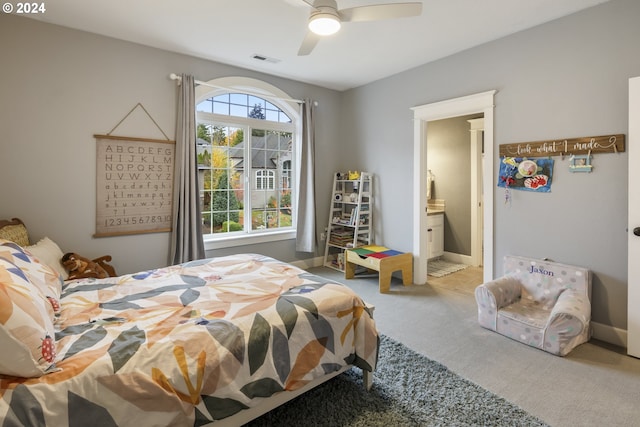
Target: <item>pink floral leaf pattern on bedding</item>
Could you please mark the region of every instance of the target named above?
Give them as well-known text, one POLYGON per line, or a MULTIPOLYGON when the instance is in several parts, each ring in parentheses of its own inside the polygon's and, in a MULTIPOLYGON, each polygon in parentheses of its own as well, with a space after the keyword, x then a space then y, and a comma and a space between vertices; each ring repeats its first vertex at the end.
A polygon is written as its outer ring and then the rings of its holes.
POLYGON ((318 316, 318 311, 317 307, 313 302, 313 301, 308 298, 299 296, 291 295, 286 295, 281 298, 283 298, 298 306, 302 308, 313 315, 317 318, 318 316))
POLYGON ((190 276, 181 276, 181 279, 188 279, 188 281, 183 284, 177 284, 148 289, 128 295, 101 304, 102 308, 111 310, 142 309, 141 303, 146 300, 161 297, 163 294, 181 290, 183 289, 188 290, 194 287, 202 287, 207 283, 203 280, 198 278, 194 278, 190 276))
POLYGON ((306 317, 308 322, 313 330, 314 334, 318 339, 323 338, 327 338, 327 342, 326 347, 330 352, 334 353, 334 333, 333 329, 328 321, 324 317, 320 316, 315 316, 309 312, 305 312, 306 317))
MULTIPOLYGON (((2 275, 3 269, 0 269, 0 291, 2 291, 2 303, 0 303, 0 323, 5 324, 14 312, 14 304, 30 316, 36 324, 43 326, 43 319, 40 317, 36 307, 32 303, 32 296, 24 289, 18 288, 20 287, 8 285, 1 281, 5 279, 2 275)), ((6 282, 10 284, 12 282, 6 282)))
POLYGON ((282 320, 285 327, 288 339, 290 337, 296 324, 298 317, 298 313, 296 309, 294 304, 290 301, 284 298, 279 298, 276 304, 276 309, 279 315, 282 320))
POLYGON ((167 391, 176 395, 184 402, 190 403, 196 406, 200 401, 200 396, 202 388, 206 359, 207 355, 205 351, 201 351, 198 355, 197 363, 196 384, 192 383, 189 373, 188 363, 185 354, 184 347, 180 346, 175 346, 173 352, 175 358, 183 378, 188 390, 188 394, 182 392, 174 388, 167 376, 158 368, 152 368, 152 377, 154 381, 167 391))
MULTIPOLYGON (((14 265, 10 268, 7 268, 7 271, 11 272, 11 273, 16 275, 23 279, 25 282, 29 282, 29 280, 28 278, 23 271, 23 270, 18 267, 14 265)), ((7 262, 11 262, 9 261, 7 260, 7 262)))
POLYGON ((290 372, 291 367, 289 342, 287 338, 275 325, 272 329, 273 330, 272 351, 273 359, 275 368, 281 383, 284 384, 290 372))
POLYGON ((27 387, 21 384, 16 387, 12 394, 12 399, 10 405, 11 410, 7 413, 2 426, 44 426, 45 424, 44 414, 41 405, 27 387), (30 409, 25 412, 22 408, 26 406, 30 409))
POLYGON ((179 399, 175 394, 171 393, 160 387, 150 376, 140 372, 133 372, 129 373, 120 373, 116 375, 106 375, 98 378, 97 382, 118 395, 122 399, 134 405, 144 411, 164 411, 168 413, 179 412, 190 413, 187 409, 188 405, 179 399), (145 399, 139 399, 139 393, 144 393, 145 399))
POLYGON ((227 349, 240 363, 244 363, 245 349, 245 339, 243 331, 237 326, 230 322, 221 319, 212 321, 205 325, 207 330, 215 340, 227 349))
POLYGON ((233 355, 229 356, 224 348, 219 346, 212 340, 199 339, 196 341, 192 340, 184 341, 185 349, 192 359, 196 359, 199 351, 204 350, 207 354, 207 370, 202 387, 202 395, 213 395, 218 390, 223 389, 234 382, 244 365, 237 360, 233 355))
POLYGON ((355 335, 351 333, 357 328, 358 322, 362 316, 364 311, 364 306, 357 306, 352 308, 338 313, 339 318, 347 316, 352 315, 351 319, 343 330, 341 337, 341 342, 344 344, 348 335, 352 334, 352 339, 355 340, 355 335))
POLYGON ((69 411, 68 420, 70 426, 78 426, 87 425, 89 420, 99 420, 99 425, 106 427, 118 427, 118 424, 109 413, 107 409, 102 406, 82 397, 79 395, 70 391, 68 394, 68 403, 69 407, 74 409, 69 411))
POLYGON ((318 365, 325 351, 326 345, 326 338, 320 338, 322 339, 313 340, 303 347, 303 349, 299 352, 293 367, 285 385, 285 390, 295 390, 303 386, 310 381, 304 379, 304 377, 318 365))
MULTIPOLYGON (((45 422, 17 420, 16 425, 53 425, 63 427, 79 422, 84 426, 98 414, 110 425, 143 420, 139 425, 205 425, 259 404, 263 398, 283 390, 295 390, 321 375, 334 372, 351 362, 362 368, 374 366, 377 353, 375 324, 360 298, 344 286, 264 256, 239 253, 232 256, 199 261, 116 278, 83 280, 66 283, 60 299, 63 311, 58 319, 56 366, 62 370, 34 379, 0 378, 0 419, 12 417, 9 404, 24 415, 40 410, 46 417, 45 422), (22 385, 27 386, 35 405, 28 398, 19 400, 13 392, 22 385), (112 316, 123 320, 112 323, 101 323, 112 316)), ((0 282, 0 318, 3 310, 3 287, 0 282)))
POLYGON ((268 308, 272 307, 276 299, 276 295, 268 295, 261 295, 255 296, 250 299, 253 301, 247 304, 236 313, 233 317, 236 318, 240 318, 268 308))
POLYGON ((84 350, 76 354, 56 363, 56 366, 61 369, 39 378, 25 382, 25 384, 38 383, 44 383, 54 385, 61 384, 70 379, 76 377, 85 371, 91 369, 92 365, 104 356, 107 350, 107 345, 100 347, 96 347, 84 350))
POLYGON ((121 332, 108 349, 108 353, 110 356, 112 361, 114 373, 116 373, 128 362, 130 358, 134 356, 140 347, 146 340, 146 333, 135 326, 130 329, 121 332))
POLYGON ((241 392, 248 397, 252 399, 259 397, 268 397, 275 393, 280 392, 284 390, 282 386, 275 380, 271 378, 262 378, 245 385, 241 388, 241 392))
POLYGON ((6 278, 2 277, 4 271, 0 270, 0 324, 5 324, 11 316, 13 312, 13 304, 9 294, 10 288, 6 288, 3 282, 6 278))
POLYGON ((256 314, 250 332, 248 347, 248 354, 250 371, 250 375, 253 375, 264 363, 269 348, 270 334, 270 326, 263 316, 256 314))
POLYGON ((7 241, 5 241, 2 245, 2 246, 12 248, 11 255, 27 263, 31 263, 31 261, 28 255, 24 253, 24 252, 23 248, 15 243, 7 241))
MULTIPOLYGON (((228 398, 221 398, 213 396, 202 396, 202 400, 214 421, 215 420, 220 420, 233 415, 243 410, 248 408, 248 406, 237 400, 228 398)), ((200 421, 209 421, 207 418, 200 421)), ((201 425, 199 422, 193 425, 201 425)))
POLYGON ((178 308, 172 309, 168 309, 162 320, 157 323, 147 331, 147 346, 150 347, 154 346, 157 342, 168 336, 178 325, 182 324, 185 318, 189 316, 191 309, 188 307, 179 306, 178 308))
POLYGON ((194 289, 190 288, 191 289, 187 289, 180 295, 180 299, 181 303, 185 306, 189 306, 192 303, 197 300, 200 295, 200 292, 194 289))
POLYGON ((81 323, 83 324, 72 325, 67 327, 56 333, 56 341, 61 341, 67 337, 72 337, 75 335, 80 335, 86 331, 93 328, 95 326, 90 323, 81 323))
POLYGON ((71 357, 82 351, 94 346, 104 339, 107 335, 106 329, 102 326, 98 326, 97 328, 88 331, 82 334, 71 346, 64 355, 63 360, 71 357))

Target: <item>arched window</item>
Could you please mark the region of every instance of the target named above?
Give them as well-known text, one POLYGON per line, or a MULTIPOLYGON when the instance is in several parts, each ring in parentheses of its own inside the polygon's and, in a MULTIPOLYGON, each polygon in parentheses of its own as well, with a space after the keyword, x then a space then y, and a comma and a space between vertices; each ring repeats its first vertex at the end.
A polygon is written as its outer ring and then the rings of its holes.
MULTIPOLYGON (((258 80, 239 78, 226 78, 207 83, 227 90, 201 85, 196 90, 197 104, 196 108, 197 144, 203 230, 206 243, 224 241, 224 246, 253 243, 251 237, 261 237, 260 241, 295 237, 294 176, 296 149, 299 134, 298 106, 285 100, 288 96, 272 86, 258 80)), ((207 244, 207 248, 220 247, 207 244)))

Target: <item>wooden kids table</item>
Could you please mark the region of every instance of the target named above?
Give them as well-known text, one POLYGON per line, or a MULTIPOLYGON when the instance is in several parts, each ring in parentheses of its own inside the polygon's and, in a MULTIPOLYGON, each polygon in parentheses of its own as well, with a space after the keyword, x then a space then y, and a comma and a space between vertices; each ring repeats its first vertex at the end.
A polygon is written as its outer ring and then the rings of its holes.
POLYGON ((413 257, 411 253, 404 253, 381 246, 371 245, 345 250, 345 279, 350 279, 354 277, 355 273, 356 265, 362 266, 379 273, 379 291, 384 294, 390 290, 391 275, 395 271, 402 271, 403 285, 407 286, 413 283, 412 266, 413 257))

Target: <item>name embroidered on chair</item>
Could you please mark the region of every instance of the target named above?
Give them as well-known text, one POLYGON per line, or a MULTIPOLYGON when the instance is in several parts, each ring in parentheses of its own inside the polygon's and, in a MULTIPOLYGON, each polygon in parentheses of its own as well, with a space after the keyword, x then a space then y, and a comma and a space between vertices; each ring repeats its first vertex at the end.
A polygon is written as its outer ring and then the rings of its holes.
POLYGON ((552 271, 546 270, 543 268, 536 267, 532 265, 530 268, 529 273, 536 273, 553 277, 554 276, 554 272, 552 271))

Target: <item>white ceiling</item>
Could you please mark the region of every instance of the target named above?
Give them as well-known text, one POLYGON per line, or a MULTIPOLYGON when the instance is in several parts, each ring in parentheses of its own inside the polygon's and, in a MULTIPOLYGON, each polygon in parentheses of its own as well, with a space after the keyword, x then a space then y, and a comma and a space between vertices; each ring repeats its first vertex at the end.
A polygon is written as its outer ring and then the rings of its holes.
MULTIPOLYGON (((263 72, 338 90, 353 88, 397 73, 607 1, 603 0, 423 0, 423 11, 420 17, 374 22, 345 23, 337 34, 321 40, 309 56, 296 56, 305 33, 307 21, 311 8, 302 0, 53 0, 45 3, 47 13, 29 16, 43 21, 263 72), (262 62, 251 58, 255 54, 277 59, 278 63, 262 62)), ((337 0, 339 9, 364 5, 418 0, 337 0)), ((194 76, 198 79, 207 79, 213 76, 194 76)))

